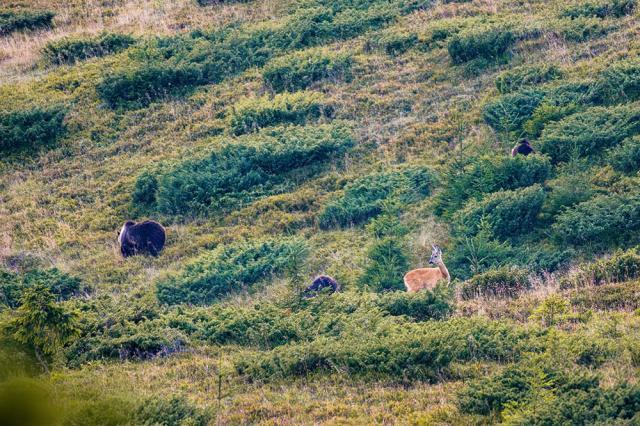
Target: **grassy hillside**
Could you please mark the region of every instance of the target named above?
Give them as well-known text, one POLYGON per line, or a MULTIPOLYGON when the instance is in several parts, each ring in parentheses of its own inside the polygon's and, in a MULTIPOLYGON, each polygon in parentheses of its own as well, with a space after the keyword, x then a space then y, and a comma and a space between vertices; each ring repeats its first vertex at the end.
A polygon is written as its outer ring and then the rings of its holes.
POLYGON ((534 1, 460 0, 36 1, 22 0, 0 7, 0 415, 12 424, 528 424, 635 424, 640 421, 640 191, 640 5, 634 0, 534 1), (116 236, 125 220, 159 220, 167 229, 167 245, 159 257, 121 257, 116 236), (427 267, 432 244, 441 246, 452 280, 431 290, 407 295, 401 278, 410 268, 427 267), (330 274, 342 284, 343 293, 305 299, 302 292, 318 274, 330 274), (537 153, 511 158, 511 147, 526 137, 537 153))

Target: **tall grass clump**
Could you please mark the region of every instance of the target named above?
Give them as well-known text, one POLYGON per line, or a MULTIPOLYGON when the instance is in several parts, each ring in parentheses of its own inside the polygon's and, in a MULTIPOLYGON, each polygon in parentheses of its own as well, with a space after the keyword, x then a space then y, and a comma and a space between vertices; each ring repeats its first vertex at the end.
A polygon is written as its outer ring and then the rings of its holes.
POLYGON ((498 75, 495 82, 497 90, 503 95, 517 91, 527 87, 536 86, 563 77, 561 70, 555 65, 544 64, 542 65, 534 64, 536 65, 526 65, 509 69, 498 75))
POLYGON ((104 56, 122 51, 132 45, 135 41, 134 37, 129 35, 113 33, 104 33, 97 37, 84 38, 80 37, 66 38, 49 42, 43 47, 41 53, 45 62, 53 65, 72 64, 89 58, 104 56))
POLYGON ((322 228, 343 227, 361 224, 383 212, 385 204, 389 199, 394 198, 403 203, 413 203, 429 196, 434 185, 435 178, 433 173, 427 168, 414 167, 396 171, 376 173, 362 177, 347 185, 342 196, 334 199, 327 204, 320 213, 318 218, 319 224, 322 228))
POLYGON ((560 283, 561 288, 583 287, 613 283, 618 283, 635 279, 640 278, 640 255, 636 247, 626 251, 619 250, 615 252, 609 257, 604 258, 591 263, 587 263, 579 266, 576 270, 566 276, 561 278, 560 283))
POLYGON ((467 29, 451 36, 448 45, 448 52, 454 64, 462 64, 476 59, 480 59, 488 61, 495 61, 504 60, 509 50, 513 47, 517 40, 516 34, 510 29, 498 26, 487 26, 479 28, 467 29))
POLYGON ((186 265, 182 271, 162 279, 157 283, 156 292, 159 302, 166 304, 209 304, 231 293, 235 293, 249 288, 259 282, 285 270, 290 262, 290 255, 302 241, 291 240, 275 240, 241 243, 233 245, 219 247, 201 256, 194 261, 186 265))
POLYGON ((29 109, 0 112, 0 151, 7 151, 28 148, 34 148, 52 143, 65 134, 66 128, 64 121, 67 111, 65 107, 61 105, 53 105, 48 107, 35 107, 29 109))
POLYGON ((267 86, 276 92, 304 90, 314 83, 322 80, 337 81, 347 81, 351 79, 353 60, 352 55, 348 53, 333 52, 325 48, 314 48, 275 58, 266 64, 262 71, 263 78, 267 86))
POLYGON ((5 35, 15 31, 24 30, 33 30, 51 27, 55 13, 47 10, 32 10, 28 9, 8 10, 0 10, 0 35, 5 35))
POLYGON ((342 125, 321 125, 302 127, 294 126, 270 128, 256 134, 242 136, 238 139, 222 140, 208 157, 196 160, 188 160, 159 175, 141 174, 135 185, 133 202, 136 206, 168 215, 182 215, 193 216, 204 215, 219 209, 237 207, 241 204, 250 202, 262 196, 279 193, 296 182, 321 171, 328 161, 340 157, 354 144, 350 131, 342 125), (154 195, 147 192, 154 190, 154 195))
POLYGON ((294 124, 304 124, 311 120, 315 120, 323 116, 332 116, 332 107, 327 104, 323 95, 316 92, 279 93, 273 97, 265 96, 258 98, 249 98, 241 100, 232 107, 228 114, 229 127, 232 134, 239 135, 254 132, 264 127, 287 123, 294 124))

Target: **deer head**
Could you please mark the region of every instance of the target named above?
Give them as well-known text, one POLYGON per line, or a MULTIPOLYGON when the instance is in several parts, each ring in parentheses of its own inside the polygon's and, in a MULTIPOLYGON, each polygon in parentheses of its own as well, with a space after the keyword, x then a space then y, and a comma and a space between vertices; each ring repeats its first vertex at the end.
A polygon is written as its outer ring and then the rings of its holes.
POLYGON ((431 256, 428 263, 436 265, 442 262, 442 252, 440 248, 436 245, 432 245, 432 251, 431 256))

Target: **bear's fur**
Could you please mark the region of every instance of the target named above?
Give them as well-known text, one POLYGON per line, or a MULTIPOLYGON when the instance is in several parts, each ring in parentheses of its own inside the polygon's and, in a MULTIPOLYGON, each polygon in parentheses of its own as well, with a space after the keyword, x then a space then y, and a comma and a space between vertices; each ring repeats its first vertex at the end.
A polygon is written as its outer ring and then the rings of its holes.
POLYGON ((514 146, 511 152, 511 156, 514 157, 519 154, 526 156, 530 154, 535 152, 534 150, 527 139, 522 139, 518 144, 514 146))
POLYGON ((341 288, 338 282, 333 278, 329 276, 325 275, 320 275, 314 279, 311 285, 307 287, 303 293, 304 297, 307 298, 315 297, 318 293, 326 289, 330 289, 327 292, 332 293, 341 291, 341 288))
POLYGON ((118 239, 120 246, 120 250, 123 257, 127 257, 139 254, 148 254, 152 256, 158 256, 164 246, 166 238, 166 233, 164 228, 158 223, 154 221, 145 221, 137 224, 132 221, 126 221, 119 234, 118 239))

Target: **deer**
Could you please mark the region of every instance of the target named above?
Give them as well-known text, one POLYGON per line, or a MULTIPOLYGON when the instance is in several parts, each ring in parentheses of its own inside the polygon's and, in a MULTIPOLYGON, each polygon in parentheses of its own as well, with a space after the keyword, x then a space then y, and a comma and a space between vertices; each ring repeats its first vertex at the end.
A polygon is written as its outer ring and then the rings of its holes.
POLYGON ((439 280, 446 279, 449 284, 451 281, 450 275, 442 259, 442 250, 436 245, 432 245, 432 251, 429 263, 430 264, 438 265, 434 268, 420 268, 409 271, 404 277, 404 283, 408 292, 417 292, 424 289, 433 290, 439 280))

